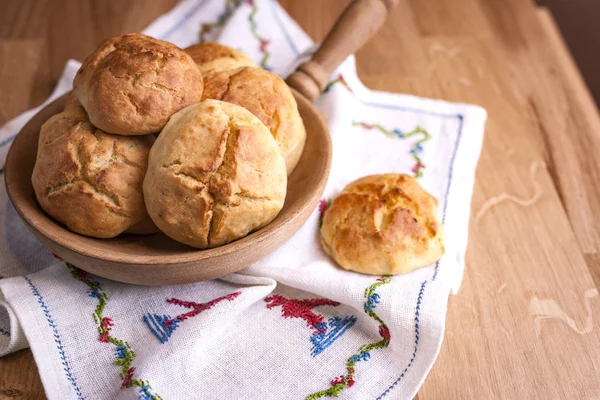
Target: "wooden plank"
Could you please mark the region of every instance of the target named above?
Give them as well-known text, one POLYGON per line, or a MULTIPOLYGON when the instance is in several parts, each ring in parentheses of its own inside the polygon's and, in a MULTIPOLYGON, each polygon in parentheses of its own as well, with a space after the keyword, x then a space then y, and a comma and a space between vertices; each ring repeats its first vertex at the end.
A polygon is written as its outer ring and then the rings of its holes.
MULTIPOLYGON (((461 292, 450 300, 446 336, 441 355, 419 394, 419 399, 554 398, 597 398, 600 394, 594 344, 599 334, 587 323, 598 317, 599 307, 595 286, 572 228, 589 229, 584 220, 570 221, 560 196, 570 202, 571 194, 560 192, 559 177, 564 168, 564 155, 556 155, 558 167, 541 135, 557 135, 558 130, 550 128, 542 132, 539 123, 550 117, 548 100, 536 94, 537 85, 548 85, 545 80, 536 78, 536 72, 521 65, 533 62, 527 58, 534 54, 528 28, 518 25, 514 14, 535 12, 528 4, 511 2, 509 12, 487 2, 462 0, 460 7, 449 1, 424 2, 402 1, 392 20, 357 56, 359 75, 372 88, 481 104, 489 111, 485 142, 477 176, 470 233, 472 238, 467 257, 467 271, 461 292), (536 117, 534 107, 543 108, 542 115, 536 117)), ((317 12, 307 7, 300 24, 318 40, 327 27, 316 28, 317 12), (312 22, 303 26, 304 19, 312 22)), ((565 118, 564 109, 554 109, 553 119, 565 118)), ((545 59, 536 61, 539 65, 554 60, 544 53, 545 59)), ((589 156, 579 162, 589 162, 589 156)))
MULTIPOLYGON (((600 146, 598 116, 558 35, 528 0, 491 1, 487 0, 401 0, 389 23, 357 54, 358 75, 371 88, 480 104, 488 110, 489 118, 474 192, 466 275, 460 293, 450 299, 445 341, 439 358, 418 396, 419 400, 442 399, 600 398, 600 350, 597 345, 600 333, 595 327, 600 313, 598 286, 600 279, 600 190, 596 184, 600 179, 600 146)), ((138 30, 174 4, 169 0, 149 2, 138 0, 124 3, 114 0, 102 2, 60 0, 59 4, 32 0, 6 0, 0 3, 0 100, 8 119, 47 97, 67 58, 83 58, 102 38, 120 32, 138 30)), ((349 0, 281 0, 282 4, 315 41, 321 40, 349 0)), ((43 393, 29 350, 0 359, 0 398, 9 389, 37 398, 43 393)))
POLYGON ((31 351, 27 350, 22 350, 15 353, 0 358, 0 399, 10 399, 37 400, 46 398, 39 376, 37 367, 34 361, 31 351))

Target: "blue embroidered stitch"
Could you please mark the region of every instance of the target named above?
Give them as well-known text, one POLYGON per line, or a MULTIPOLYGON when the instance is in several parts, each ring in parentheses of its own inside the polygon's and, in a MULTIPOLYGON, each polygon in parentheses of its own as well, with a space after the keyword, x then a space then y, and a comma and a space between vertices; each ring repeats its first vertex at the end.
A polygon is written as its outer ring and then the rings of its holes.
POLYGON ((375 309, 377 304, 380 302, 380 298, 379 294, 375 293, 374 293, 371 297, 370 296, 365 304, 365 310, 368 311, 375 309))
POLYGON ((163 315, 147 313, 143 318, 144 321, 153 335, 163 344, 167 342, 175 330, 179 325, 179 323, 188 319, 196 316, 204 311, 210 309, 224 300, 233 301, 243 292, 239 291, 212 300, 205 303, 198 303, 190 301, 185 301, 174 298, 167 299, 167 303, 177 305, 191 309, 191 311, 180 314, 173 318, 167 315, 163 315))
POLYGON ((327 324, 324 322, 316 325, 317 332, 312 335, 310 339, 312 344, 311 355, 314 357, 322 352, 332 344, 350 328, 356 323, 357 319, 355 316, 350 315, 343 318, 337 317, 330 318, 327 324))
POLYGON ((52 329, 55 341, 63 367, 67 378, 73 387, 78 399, 85 399, 75 379, 72 374, 70 367, 65 354, 61 339, 56 326, 53 320, 50 312, 42 296, 37 288, 28 277, 25 276, 24 278, 31 288, 33 294, 37 299, 49 325, 52 329))
POLYGON ((172 334, 179 325, 179 319, 173 319, 168 315, 162 315, 147 313, 143 318, 144 323, 146 324, 151 332, 162 344, 166 343, 172 334), (171 324, 166 324, 167 321, 172 321, 171 324))
POLYGON ((11 334, 9 330, 5 328, 1 328, 0 326, 0 333, 5 336, 10 337, 11 334))
MULTIPOLYGON (((462 135, 464 116, 461 114, 448 114, 402 106, 386 104, 380 104, 372 102, 366 102, 357 97, 361 103, 365 105, 383 108, 393 109, 417 113, 444 118, 459 118, 459 126, 457 138, 451 159, 448 179, 448 183, 445 195, 444 206, 442 218, 442 222, 445 222, 446 210, 448 202, 448 196, 453 176, 453 171, 454 163, 462 135)), ((416 318, 419 318, 420 304, 422 298, 422 294, 427 281, 422 284, 418 300, 418 307, 416 311, 416 318)), ((388 388, 380 398, 388 394, 404 376, 408 369, 408 367, 401 375, 396 382, 388 388)), ((432 281, 436 280, 439 270, 439 265, 440 261, 436 262, 432 281)), ((286 35, 288 35, 287 29, 283 26, 279 25, 286 35)), ((419 336, 417 331, 415 342, 418 346, 419 336)), ((399 131, 394 133, 401 137, 402 133, 399 131)), ((418 319, 414 328, 418 329, 418 319)))
MULTIPOLYGON (((446 213, 448 202, 448 198, 453 176, 453 171, 456 155, 458 150, 462 135, 463 126, 464 118, 462 114, 457 115, 459 122, 459 128, 457 138, 451 159, 450 164, 448 178, 448 182, 445 194, 444 208, 442 214, 442 224, 445 224, 446 213)), ((439 266, 440 260, 438 260, 435 266, 432 281, 436 280, 439 270, 439 266)))
POLYGON ((17 134, 16 132, 15 134, 14 134, 10 136, 6 139, 4 141, 0 142, 0 148, 1 148, 6 145, 10 143, 16 138, 17 134))
POLYGON ((419 327, 420 319, 420 311, 424 293, 425 288, 428 282, 426 279, 421 285, 418 297, 417 302, 415 313, 414 323, 415 331, 415 344, 411 359, 406 367, 403 371, 398 379, 394 383, 389 386, 387 390, 380 395, 376 400, 380 400, 389 394, 404 377, 408 371, 411 367, 415 359, 417 354, 420 336, 420 325, 419 327))
POLYGON ((144 385, 139 388, 139 393, 138 400, 153 400, 153 396, 149 385, 144 385))

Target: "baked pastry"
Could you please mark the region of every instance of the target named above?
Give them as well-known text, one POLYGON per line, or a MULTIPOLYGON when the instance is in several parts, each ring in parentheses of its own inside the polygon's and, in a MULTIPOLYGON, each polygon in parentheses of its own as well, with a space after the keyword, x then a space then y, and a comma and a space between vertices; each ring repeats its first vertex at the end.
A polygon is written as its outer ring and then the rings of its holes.
POLYGON ((436 214, 437 200, 421 188, 417 181, 411 176, 400 174, 385 174, 364 177, 347 185, 325 212, 321 229, 321 243, 325 251, 343 268, 361 273, 377 275, 399 274, 432 264, 444 254, 444 241, 443 228, 436 214))
POLYGON ((148 215, 141 221, 124 231, 124 233, 128 233, 138 235, 147 235, 156 233, 160 231, 149 216, 148 215))
POLYGON ((285 165, 277 144, 266 127, 252 114, 240 106, 215 100, 207 100, 201 103, 188 107, 173 115, 161 133, 150 153, 148 170, 143 186, 146 205, 149 214, 159 229, 175 240, 197 248, 215 247, 236 240, 265 225, 275 218, 283 206, 285 200, 287 180, 285 165))
POLYGON ((276 74, 262 69, 250 67, 245 67, 239 69, 207 73, 205 77, 205 83, 203 99, 216 99, 240 105, 250 111, 268 127, 279 146, 286 162, 287 172, 289 176, 297 164, 303 151, 306 138, 306 132, 293 95, 286 83, 276 74))
POLYGON ((118 235, 147 217, 142 192, 142 185, 147 166, 148 155, 154 140, 153 136, 130 137, 108 134, 94 127, 90 122, 82 106, 70 102, 64 111, 50 118, 42 127, 40 132, 37 157, 32 176, 32 181, 38 202, 47 213, 73 231, 84 235, 101 238, 110 238, 118 235))
POLYGON ((245 53, 225 45, 213 42, 205 42, 196 44, 184 49, 192 58, 202 73, 204 74, 210 71, 217 71, 234 69, 246 66, 256 66, 250 57, 245 53))
POLYGON ((90 55, 85 59, 74 80, 74 91, 78 99, 88 113, 90 121, 98 128, 110 133, 125 135, 142 135, 160 131, 173 113, 189 105, 197 103, 201 100, 203 84, 202 74, 190 56, 175 45, 140 34, 127 34, 114 37, 105 41, 90 55))

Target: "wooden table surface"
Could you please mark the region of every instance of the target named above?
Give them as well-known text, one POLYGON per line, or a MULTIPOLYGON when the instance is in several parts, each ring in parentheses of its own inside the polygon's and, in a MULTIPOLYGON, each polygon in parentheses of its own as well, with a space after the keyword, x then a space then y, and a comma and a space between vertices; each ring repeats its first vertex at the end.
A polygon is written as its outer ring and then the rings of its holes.
MULTIPOLYGON (((466 273, 460 293, 450 298, 445 337, 440 355, 417 399, 600 399, 600 300, 597 289, 600 282, 600 120, 596 109, 547 12, 536 8, 529 0, 402 0, 384 28, 357 54, 359 75, 370 88, 482 105, 489 113, 483 150, 477 171, 473 200, 466 273)), ((0 11, 0 124, 46 99, 55 84, 68 57, 82 60, 103 38, 118 33, 138 31, 173 5, 175 0, 137 1, 29 0, 1 0, 0 11)), ((0 359, 0 399, 43 398, 44 394, 31 353, 27 349, 0 359)), ((344 0, 281 1, 285 8, 315 40, 320 40, 348 1, 344 0)))

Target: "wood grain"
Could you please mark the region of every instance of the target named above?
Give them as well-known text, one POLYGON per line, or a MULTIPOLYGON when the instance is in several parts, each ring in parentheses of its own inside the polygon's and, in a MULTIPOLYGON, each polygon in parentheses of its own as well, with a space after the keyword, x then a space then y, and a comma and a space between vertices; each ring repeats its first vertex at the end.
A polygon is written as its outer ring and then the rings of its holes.
POLYGON ((285 80, 289 85, 297 90, 312 102, 316 100, 327 85, 329 77, 346 58, 360 49, 381 27, 385 22, 390 12, 397 4, 399 0, 353 0, 344 10, 321 43, 319 48, 309 61, 302 64, 285 80))
MULTIPOLYGON (((418 396, 419 400, 456 399, 600 399, 600 353, 599 344, 600 298, 597 293, 600 282, 600 179, 598 112, 581 85, 581 79, 551 20, 538 11, 529 0, 400 0, 388 23, 357 53, 358 75, 371 88, 480 104, 488 110, 489 118, 474 191, 466 274, 460 293, 450 298, 445 340, 439 357, 418 396)), ((61 6, 49 6, 47 1, 7 0, 0 3, 0 76, 2 108, 0 122, 40 102, 51 90, 67 57, 81 58, 103 37, 117 32, 138 30, 172 5, 173 1, 123 2, 60 1, 61 6), (85 25, 77 20, 85 15, 85 25)), ((339 0, 280 1, 314 40, 321 40, 348 2, 339 0)), ((0 359, 0 390, 17 390, 30 398, 40 398, 42 391, 30 353, 25 351, 0 359), (17 376, 14 370, 30 371, 17 376)))

